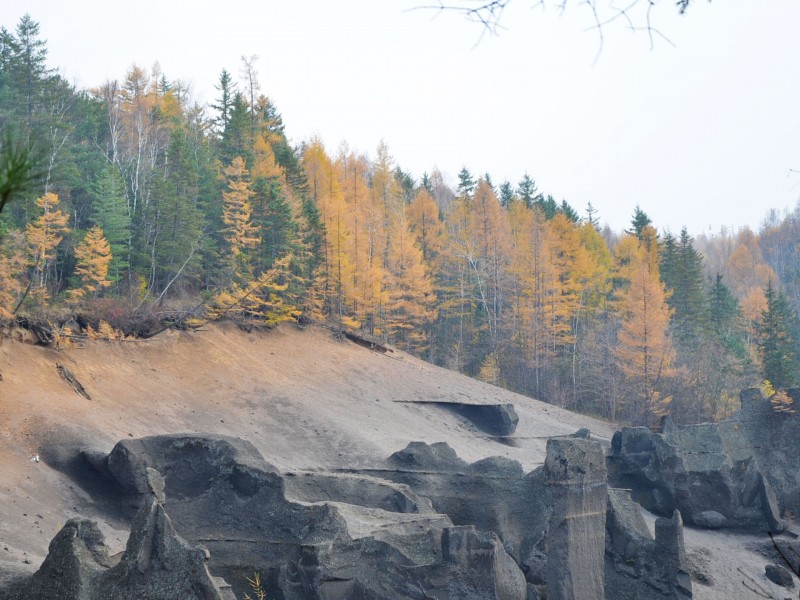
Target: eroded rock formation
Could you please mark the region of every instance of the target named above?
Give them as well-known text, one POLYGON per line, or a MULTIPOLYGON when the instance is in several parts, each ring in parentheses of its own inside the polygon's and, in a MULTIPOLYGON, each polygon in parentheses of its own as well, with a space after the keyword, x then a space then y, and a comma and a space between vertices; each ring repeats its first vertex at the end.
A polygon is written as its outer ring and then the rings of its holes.
POLYGON ((800 458, 800 443, 797 436, 800 426, 797 416, 774 412, 758 390, 748 390, 742 393, 742 410, 732 419, 721 423, 692 425, 681 428, 666 427, 664 433, 655 433, 644 427, 625 428, 614 435, 609 462, 610 477, 614 483, 634 490, 634 499, 653 512, 667 517, 678 508, 688 524, 713 529, 732 527, 777 533, 786 528, 780 517, 781 507, 791 509, 800 502, 800 479, 796 467, 800 458))
POLYGON ((125 551, 120 559, 110 557, 101 532, 95 522, 78 518, 68 521, 51 543, 47 557, 37 572, 17 590, 10 591, 7 597, 11 600, 38 600, 44 598, 57 598, 61 600, 129 600, 143 598, 150 600, 231 600, 232 596, 222 591, 228 587, 209 573, 207 563, 209 555, 204 547, 192 547, 177 534, 163 507, 163 483, 157 473, 149 469, 144 478, 151 486, 134 521, 125 551))
POLYGON ((518 462, 495 456, 468 465, 446 444, 411 443, 373 470, 357 472, 281 474, 261 457, 252 444, 233 438, 186 434, 123 440, 106 457, 89 451, 82 456, 120 494, 125 508, 136 511, 127 548, 121 559, 110 558, 98 528, 91 521, 71 520, 54 540, 48 558, 27 585, 5 598, 25 600, 47 596, 72 599, 177 598, 205 600, 232 597, 225 580, 243 586, 246 577, 259 572, 273 600, 343 600, 414 599, 502 600, 636 598, 635 593, 654 590, 671 599, 691 597, 682 544, 680 515, 658 521, 656 539, 651 539, 631 501, 608 492, 605 461, 602 448, 585 434, 548 440, 546 464, 525 475, 518 462))

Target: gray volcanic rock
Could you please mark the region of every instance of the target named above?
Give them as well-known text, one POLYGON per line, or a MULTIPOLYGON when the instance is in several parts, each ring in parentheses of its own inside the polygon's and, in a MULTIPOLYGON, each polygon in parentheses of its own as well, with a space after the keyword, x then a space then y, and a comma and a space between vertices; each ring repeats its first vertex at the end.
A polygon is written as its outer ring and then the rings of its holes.
POLYGON ((284 480, 287 498, 308 502, 320 502, 325 501, 338 502, 402 513, 430 513, 434 511, 429 499, 419 495, 405 485, 370 476, 345 473, 331 473, 300 472, 296 473, 287 473, 284 480))
POLYGON ((642 427, 624 428, 613 436, 611 452, 608 458, 610 480, 617 486, 634 489, 633 499, 655 514, 669 515, 677 508, 690 524, 705 528, 738 527, 779 532, 785 528, 779 517, 778 503, 769 481, 764 476, 737 422, 731 421, 717 424, 692 425, 660 435, 642 427))
POLYGON ((448 587, 449 597, 467 600, 480 600, 485 598, 512 599, 525 599, 527 595, 527 586, 524 576, 515 563, 505 551, 498 537, 493 532, 479 532, 473 526, 445 528, 442 538, 442 550, 445 560, 458 567, 467 574, 465 582, 453 580, 448 587))
POLYGON ((717 529, 725 527, 727 524, 727 520, 723 515, 718 512, 709 510, 711 511, 702 511, 694 516, 694 524, 700 527, 711 529, 717 529))
POLYGON ((684 600, 692 597, 692 588, 689 573, 689 566, 683 543, 683 530, 679 513, 675 512, 671 519, 659 518, 656 522, 656 539, 653 539, 637 505, 630 500, 628 490, 609 490, 609 498, 606 525, 607 529, 605 561, 605 593, 607 598, 617 600, 637 600, 643 598, 662 598, 676 600, 684 600))
POLYGON ((765 574, 768 579, 780 586, 787 588, 793 588, 795 584, 791 572, 783 566, 770 564, 765 566, 765 574))
POLYGON ((512 403, 502 404, 480 405, 462 403, 452 405, 452 409, 458 414, 469 420, 479 429, 491 435, 498 436, 508 436, 513 435, 519 422, 519 418, 512 403))
POLYGON ((403 470, 445 472, 462 472, 468 469, 468 464, 458 457, 454 449, 444 442, 429 444, 422 442, 410 442, 405 449, 393 453, 387 460, 388 464, 403 470))
POLYGON ((48 554, 38 571, 25 584, 17 593, 8 597, 15 599, 63 598, 67 600, 92 600, 97 597, 95 590, 99 579, 103 572, 112 566, 102 533, 94 522, 85 519, 75 518, 68 521, 50 543, 48 554))
POLYGON ((773 410, 770 400, 762 395, 759 389, 747 389, 740 393, 741 409, 732 419, 738 426, 738 433, 752 450, 751 451, 775 496, 776 506, 789 510, 795 515, 800 514, 800 471, 797 467, 800 462, 800 388, 793 388, 786 391, 794 401, 795 413, 780 413, 773 410))
POLYGON ((607 481, 604 455, 600 445, 582 437, 548 439, 545 471, 552 496, 552 512, 550 516, 547 543, 547 596, 549 600, 590 600, 604 597, 604 554, 606 531, 607 481))
POLYGON ((393 454, 387 460, 385 469, 371 469, 365 473, 406 486, 418 496, 428 498, 436 512, 448 515, 455 525, 464 526, 473 525, 479 530, 496 532, 508 552, 522 569, 528 582, 540 586, 546 585, 546 538, 551 507, 550 491, 542 467, 526 475, 518 462, 502 457, 490 457, 468 465, 445 443, 427 444, 413 441, 404 449, 393 454))
MULTIPOLYGON (((149 468, 165 473, 166 508, 181 535, 194 543, 202 543, 211 550, 211 568, 231 582, 242 582, 245 576, 260 571, 267 589, 284 600, 299 600, 307 598, 346 599, 500 598, 525 600, 524 575, 492 534, 463 535, 468 552, 443 552, 444 539, 451 540, 452 521, 445 515, 433 513, 424 497, 402 485, 353 474, 314 476, 297 486, 292 476, 295 494, 316 502, 292 502, 285 497, 285 477, 263 460, 249 443, 217 436, 174 435, 122 441, 109 455, 108 470, 129 496, 131 505, 152 493, 153 483, 148 481, 149 468), (456 585, 459 596, 447 591, 456 585), (358 507, 349 501, 372 505, 358 507)), ((425 473, 441 464, 455 471, 466 466, 447 445, 413 445, 392 460, 416 473, 425 473)))
POLYGON ((40 568, 26 584, 8 597, 13 600, 38 600, 42 598, 58 598, 62 600, 130 600, 144 598, 151 600, 225 600, 217 581, 209 573, 207 567, 208 551, 201 547, 193 548, 177 535, 160 501, 154 496, 141 507, 134 522, 125 552, 115 566, 109 556, 102 534, 94 522, 81 519, 71 519, 52 541, 48 555, 40 568))
POLYGON ((656 520, 655 529, 655 557, 661 570, 662 580, 666 582, 665 591, 675 592, 675 598, 692 598, 692 589, 687 556, 685 550, 683 534, 683 524, 680 512, 676 510, 670 518, 661 517, 656 520))

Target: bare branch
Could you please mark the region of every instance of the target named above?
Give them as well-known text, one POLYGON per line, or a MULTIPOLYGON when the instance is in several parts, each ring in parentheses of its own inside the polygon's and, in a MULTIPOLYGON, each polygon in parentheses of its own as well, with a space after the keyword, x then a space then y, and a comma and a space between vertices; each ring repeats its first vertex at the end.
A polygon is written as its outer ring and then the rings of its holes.
MULTIPOLYGON (((599 37, 598 57, 602 51, 604 40, 603 28, 616 21, 624 21, 631 32, 646 31, 652 49, 655 45, 655 38, 660 38, 674 46, 667 36, 654 26, 652 11, 662 0, 629 0, 623 7, 615 6, 614 1, 605 9, 598 8, 596 0, 573 0, 573 4, 586 7, 591 14, 594 23, 588 30, 596 29, 599 37)), ((499 30, 504 28, 501 23, 504 12, 512 0, 440 0, 435 4, 417 6, 408 10, 434 10, 437 15, 446 12, 454 13, 480 25, 484 34, 498 35, 499 30)), ((550 4, 563 14, 570 0, 550 0, 550 4)), ((679 14, 684 14, 692 0, 676 0, 679 14)), ((531 8, 545 8, 548 0, 537 0, 531 8)))

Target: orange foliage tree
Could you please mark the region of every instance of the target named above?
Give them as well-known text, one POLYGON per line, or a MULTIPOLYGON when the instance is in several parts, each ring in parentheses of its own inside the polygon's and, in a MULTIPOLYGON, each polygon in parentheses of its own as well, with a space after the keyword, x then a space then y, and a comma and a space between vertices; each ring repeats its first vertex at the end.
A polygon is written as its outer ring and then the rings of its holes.
MULTIPOLYGON (((671 311, 666 303, 667 295, 663 284, 660 280, 656 261, 650 255, 654 248, 639 241, 636 252, 628 256, 630 262, 624 266, 630 278, 628 286, 622 293, 620 299, 621 321, 615 355, 630 387, 624 406, 628 422, 649 423, 667 413, 671 398, 663 392, 667 378, 673 374, 674 351, 668 332, 671 311)), ((625 249, 631 249, 627 243, 625 249)))
POLYGON ((44 302, 50 297, 47 289, 56 253, 56 249, 69 229, 67 225, 70 217, 59 209, 59 197, 52 193, 47 193, 36 200, 36 206, 42 210, 42 214, 27 226, 26 235, 29 248, 30 261, 33 266, 33 279, 31 289, 31 296, 38 301, 44 302))
POLYGON ((75 274, 81 283, 79 287, 70 291, 70 299, 75 302, 91 297, 95 297, 102 288, 110 287, 111 283, 108 277, 109 267, 112 260, 111 247, 99 225, 94 225, 75 249, 76 265, 75 274))

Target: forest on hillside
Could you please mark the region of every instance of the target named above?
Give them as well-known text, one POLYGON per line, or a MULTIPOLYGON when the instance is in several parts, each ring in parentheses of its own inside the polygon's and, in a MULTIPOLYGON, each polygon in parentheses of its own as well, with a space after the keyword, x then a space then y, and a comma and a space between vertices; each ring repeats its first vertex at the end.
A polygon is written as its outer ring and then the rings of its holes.
POLYGON ((654 425, 667 413, 682 423, 724 418, 736 408, 739 389, 759 384, 774 394, 776 410, 794 410, 781 390, 796 384, 800 295, 800 211, 768 214, 759 230, 725 231, 700 237, 660 230, 641 207, 635 208, 629 231, 615 232, 602 226, 591 204, 582 212, 542 191, 527 173, 516 185, 464 168, 452 188, 439 170, 418 174, 403 171, 382 142, 372 157, 346 146, 330 149, 314 138, 295 146, 288 141, 279 111, 259 87, 256 61, 248 59, 219 75, 215 102, 200 105, 179 79, 172 79, 155 64, 149 71, 133 65, 123 77, 91 89, 78 89, 48 66, 47 48, 36 22, 27 15, 12 29, 0 28, 0 118, 5 156, 22 143, 37 157, 36 185, 7 204, 0 217, 0 319, 48 322, 63 335, 136 335, 153 322, 195 327, 209 320, 230 319, 245 327, 317 320, 373 336, 443 366, 558 405, 621 422, 654 425))

